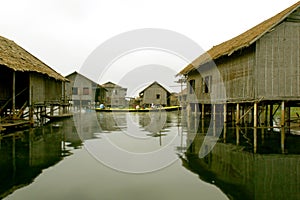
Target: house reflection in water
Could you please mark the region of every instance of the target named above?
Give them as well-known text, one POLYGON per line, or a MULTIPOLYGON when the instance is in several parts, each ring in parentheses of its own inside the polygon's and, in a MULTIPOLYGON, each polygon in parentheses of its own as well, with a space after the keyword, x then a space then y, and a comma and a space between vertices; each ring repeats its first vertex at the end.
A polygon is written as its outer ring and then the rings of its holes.
MULTIPOLYGON (((199 175, 199 178, 218 187, 231 199, 257 199, 261 200, 266 199, 300 199, 300 155, 296 154, 291 155, 277 154, 256 154, 245 151, 242 146, 231 144, 227 144, 219 142, 214 146, 212 151, 207 154, 204 158, 199 158, 199 154, 200 148, 203 143, 205 135, 197 133, 189 147, 186 153, 180 156, 183 166, 193 172, 199 175)), ((187 143, 189 143, 190 139, 187 139, 187 143)), ((209 143, 204 144, 209 146, 209 143)), ((209 149, 210 147, 205 148, 209 149)))
POLYGON ((16 190, 29 184, 45 169, 56 164, 63 159, 63 157, 70 155, 70 149, 81 147, 81 139, 77 136, 72 119, 68 119, 68 120, 48 125, 41 127, 9 134, 0 136, 0 200, 16 190))

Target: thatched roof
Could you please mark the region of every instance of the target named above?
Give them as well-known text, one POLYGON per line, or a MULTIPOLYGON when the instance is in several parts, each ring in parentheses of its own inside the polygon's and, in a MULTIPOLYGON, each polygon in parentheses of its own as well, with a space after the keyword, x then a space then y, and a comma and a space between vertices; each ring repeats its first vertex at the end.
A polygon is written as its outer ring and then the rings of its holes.
POLYGON ((7 67, 15 71, 30 72, 35 72, 43 74, 48 76, 57 80, 66 81, 67 81, 67 79, 48 66, 37 58, 15 43, 15 42, 0 36, 0 65, 6 66, 7 67))
POLYGON ((268 19, 245 32, 231 39, 211 48, 211 49, 197 58, 191 63, 187 66, 181 71, 178 73, 184 75, 204 64, 212 60, 215 60, 223 56, 229 56, 240 49, 248 47, 259 39, 265 34, 272 29, 277 25, 282 22, 285 18, 298 9, 300 5, 300 1, 295 4, 276 15, 268 19))

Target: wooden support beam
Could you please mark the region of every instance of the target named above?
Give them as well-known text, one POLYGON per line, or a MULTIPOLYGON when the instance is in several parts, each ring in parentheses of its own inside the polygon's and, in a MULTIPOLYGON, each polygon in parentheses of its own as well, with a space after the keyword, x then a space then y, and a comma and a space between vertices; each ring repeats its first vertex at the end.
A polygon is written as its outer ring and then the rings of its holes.
POLYGON ((215 123, 216 119, 216 104, 213 104, 213 114, 212 112, 213 116, 213 120, 215 123))
POLYGON ((257 114, 258 111, 257 106, 258 103, 256 101, 254 104, 254 118, 253 116, 254 120, 253 118, 254 122, 254 128, 258 127, 257 126, 258 115, 257 114))
POLYGON ((281 106, 281 123, 280 121, 281 125, 281 148, 283 154, 285 152, 284 148, 285 150, 285 103, 286 102, 282 101, 281 106))
POLYGON ((223 107, 223 112, 224 124, 228 123, 227 122, 227 104, 224 104, 223 107))
POLYGON ((206 118, 205 117, 205 104, 202 104, 201 115, 202 119, 206 118))
POLYGON ((253 141, 254 139, 253 146, 253 150, 255 154, 257 151, 257 129, 255 126, 253 134, 253 141))
POLYGON ((236 129, 236 145, 239 145, 240 141, 240 128, 237 124, 236 129))
POLYGON ((242 118, 246 117, 247 114, 252 110, 254 106, 251 106, 240 118, 239 120, 244 119, 242 118))
POLYGON ((223 142, 226 143, 227 133, 227 123, 224 123, 223 132, 223 142))
POLYGON ((239 122, 240 118, 240 105, 241 104, 237 103, 236 108, 236 125, 239 125, 240 120, 239 122))
POLYGON ((265 121, 264 123, 267 127, 268 123, 268 104, 266 104, 265 107, 265 121))

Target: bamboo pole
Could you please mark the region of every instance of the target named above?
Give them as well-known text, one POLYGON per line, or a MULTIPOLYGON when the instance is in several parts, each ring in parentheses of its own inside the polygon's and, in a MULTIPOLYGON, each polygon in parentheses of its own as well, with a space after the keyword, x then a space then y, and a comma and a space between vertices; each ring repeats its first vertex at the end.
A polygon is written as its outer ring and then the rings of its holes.
POLYGON ((240 117, 240 105, 238 102, 236 105, 236 125, 239 125, 240 117))
POLYGON ((257 108, 257 102, 255 102, 254 105, 254 128, 257 128, 257 119, 258 121, 257 116, 258 116, 257 113, 258 109, 257 108))

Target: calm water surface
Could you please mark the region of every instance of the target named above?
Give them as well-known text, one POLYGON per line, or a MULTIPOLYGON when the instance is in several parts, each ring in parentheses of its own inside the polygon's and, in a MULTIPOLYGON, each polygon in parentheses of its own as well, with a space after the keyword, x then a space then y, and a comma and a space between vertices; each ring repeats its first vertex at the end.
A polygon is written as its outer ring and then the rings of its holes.
MULTIPOLYGON (((50 124, 42 128, 37 128, 2 136, 0 140, 0 198, 7 199, 107 199, 250 199, 299 199, 300 177, 300 158, 297 153, 283 155, 275 153, 265 153, 269 146, 274 144, 265 144, 259 143, 264 154, 252 154, 251 149, 251 139, 242 134, 239 141, 242 145, 236 145, 235 130, 228 129, 226 143, 220 139, 211 152, 203 158, 199 158, 198 153, 205 137, 204 132, 210 132, 206 124, 202 127, 198 121, 187 121, 175 112, 163 113, 87 113, 75 115, 73 119, 69 119, 50 124)), ((278 139, 269 136, 273 141, 278 139)))

